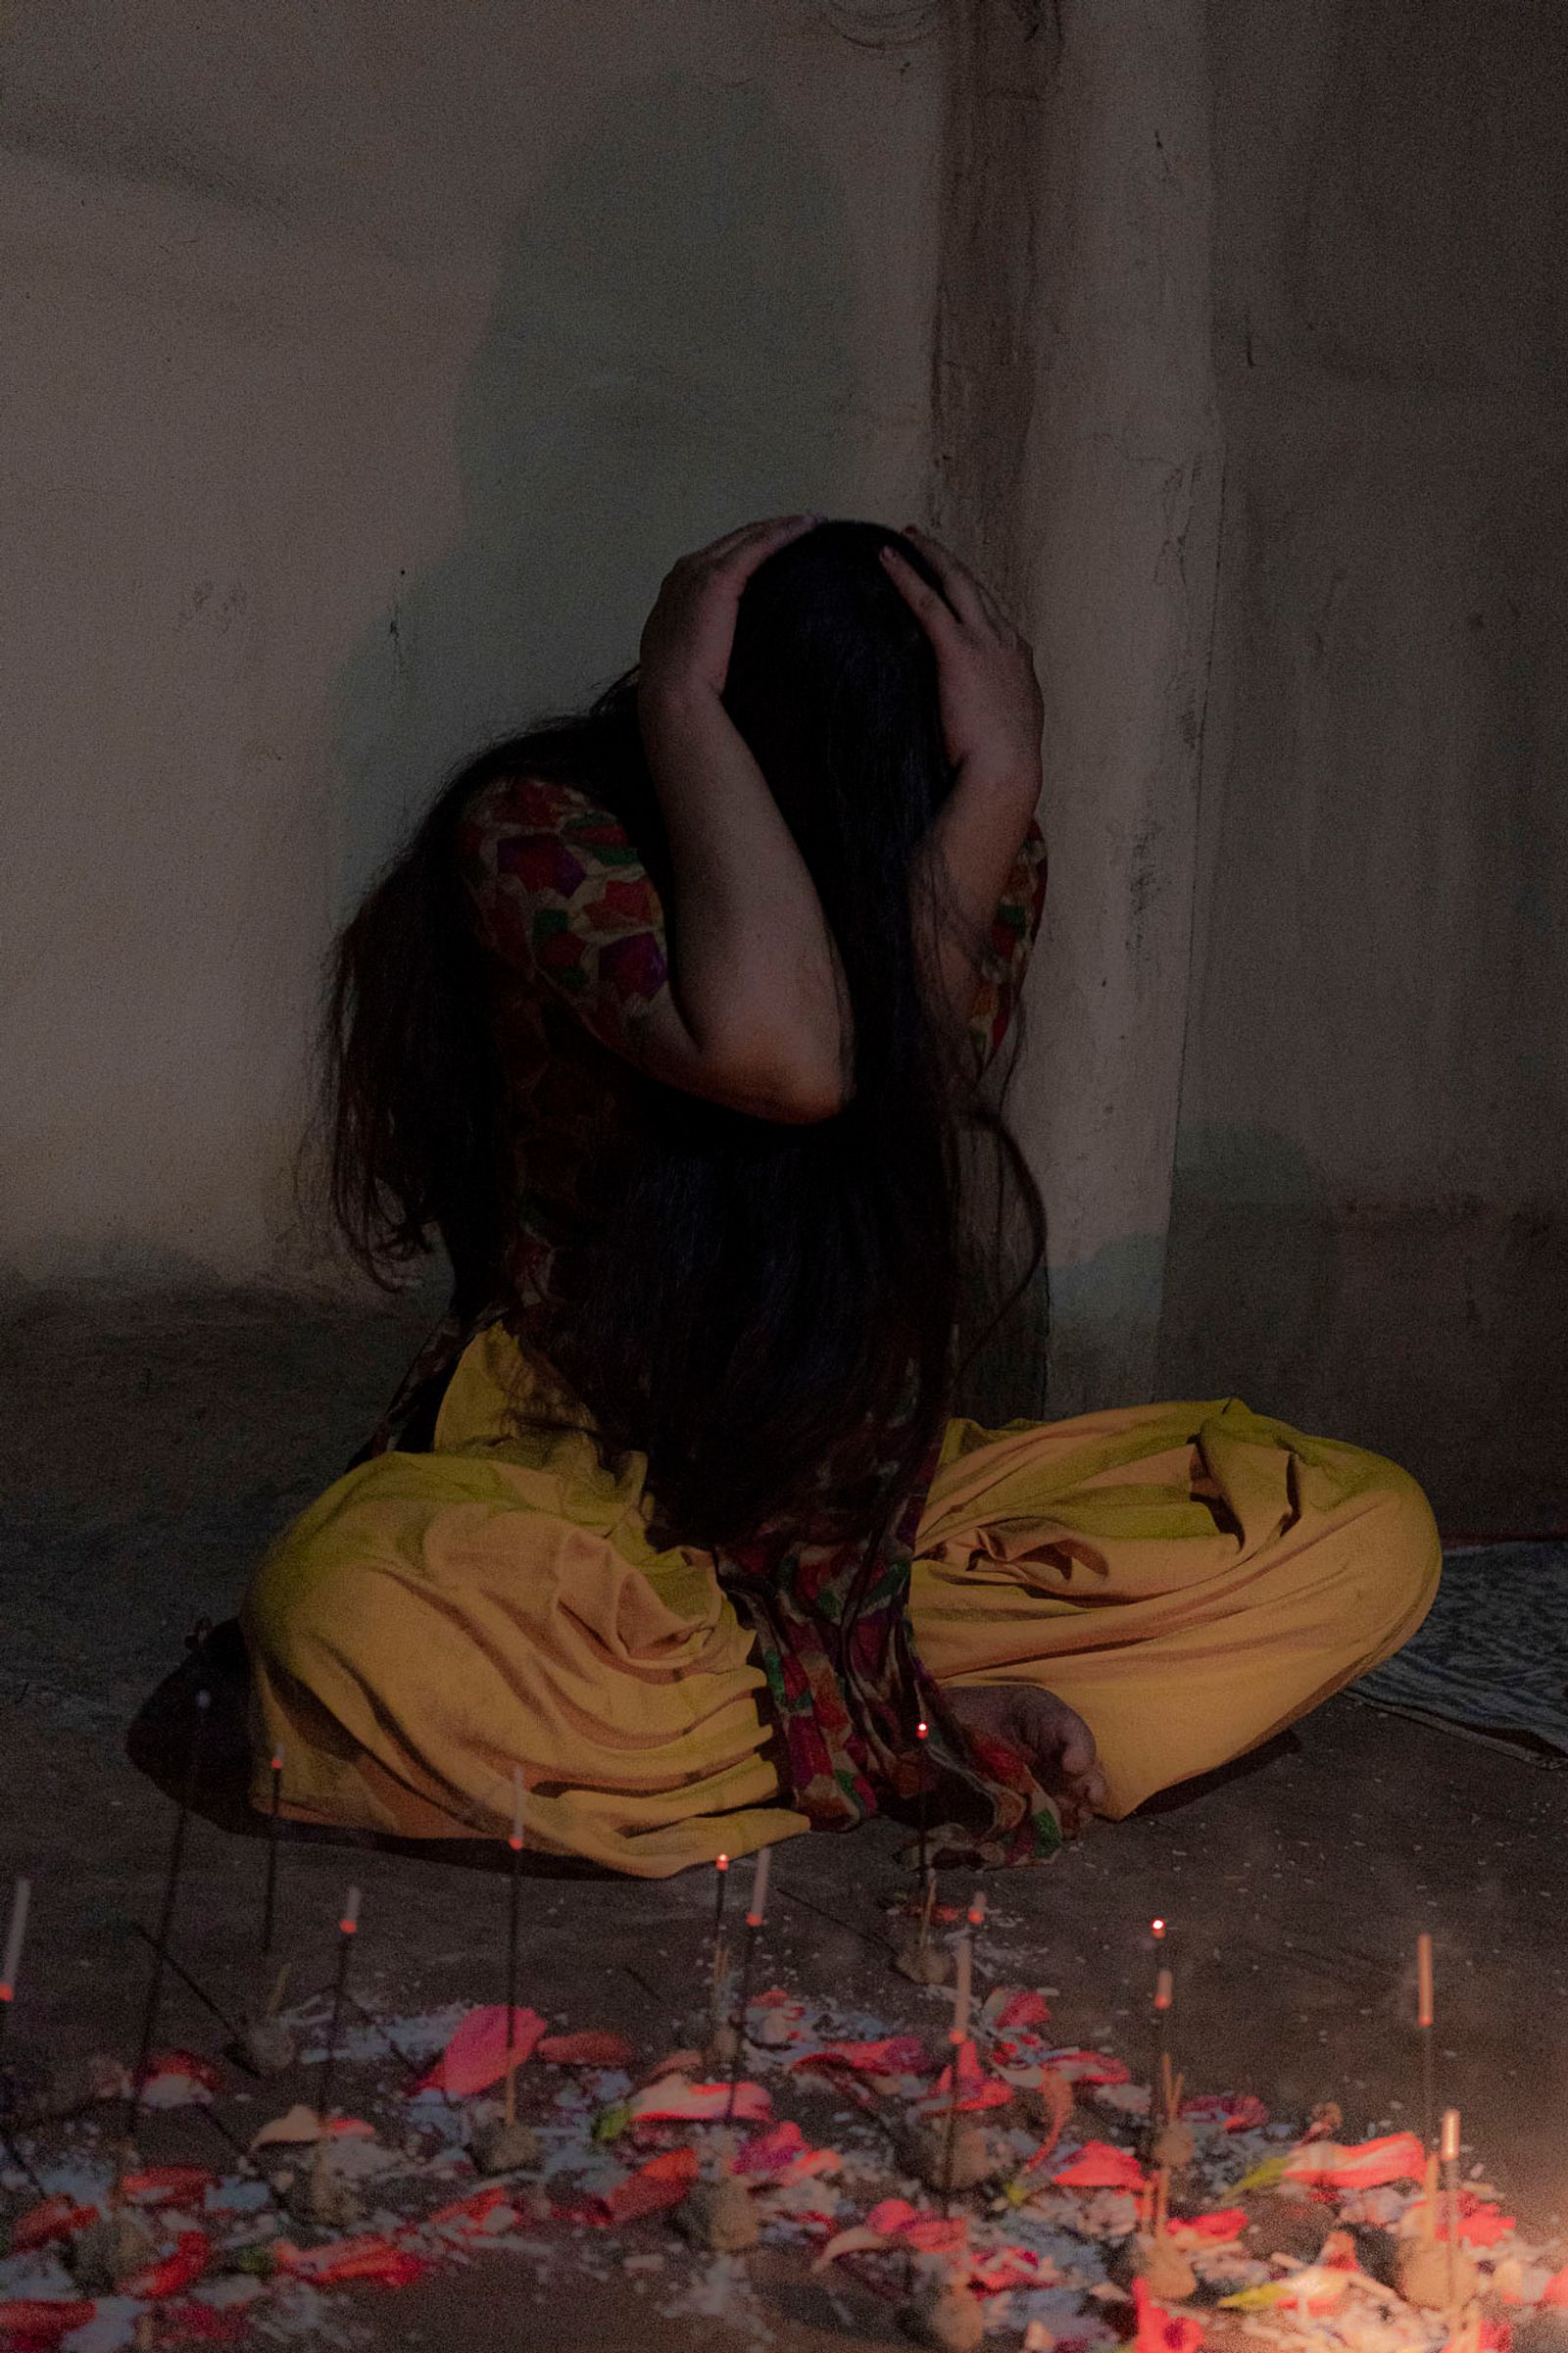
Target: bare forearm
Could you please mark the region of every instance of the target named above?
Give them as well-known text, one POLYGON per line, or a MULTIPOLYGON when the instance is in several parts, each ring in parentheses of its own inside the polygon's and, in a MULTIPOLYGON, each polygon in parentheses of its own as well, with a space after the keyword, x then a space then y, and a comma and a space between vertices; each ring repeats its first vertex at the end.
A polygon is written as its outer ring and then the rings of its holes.
POLYGON ((642 733, 667 834, 673 877, 672 904, 665 909, 672 994, 696 1046, 716 1066, 798 1091, 803 1103, 828 1108, 843 1095, 847 1059, 839 963, 810 875, 757 762, 716 697, 694 693, 651 698, 638 706, 642 733))
POLYGON ((979 982, 979 963, 1004 885, 1034 814, 1042 780, 1037 767, 990 775, 961 772, 917 849, 911 871, 911 907, 916 938, 924 953, 933 1007, 955 1032, 960 1032, 970 1016, 979 982))

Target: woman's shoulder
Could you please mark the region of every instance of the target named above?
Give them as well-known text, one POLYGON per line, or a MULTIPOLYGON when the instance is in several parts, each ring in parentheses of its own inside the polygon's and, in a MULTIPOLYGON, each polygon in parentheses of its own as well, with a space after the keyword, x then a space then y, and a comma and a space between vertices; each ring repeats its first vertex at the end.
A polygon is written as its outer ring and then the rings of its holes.
POLYGON ((486 773, 477 779, 463 803, 463 824, 471 827, 505 826, 539 829, 572 821, 595 807, 591 794, 578 782, 560 776, 549 776, 524 767, 508 767, 486 773))

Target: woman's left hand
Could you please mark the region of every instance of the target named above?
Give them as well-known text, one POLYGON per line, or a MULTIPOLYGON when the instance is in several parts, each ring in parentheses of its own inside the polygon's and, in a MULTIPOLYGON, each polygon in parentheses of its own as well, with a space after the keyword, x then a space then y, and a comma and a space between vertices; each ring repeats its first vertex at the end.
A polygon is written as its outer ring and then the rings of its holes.
POLYGON ((925 629, 937 656, 941 715, 947 756, 962 777, 1016 783, 1032 804, 1040 779, 1044 704, 1029 645, 1002 612, 994 597, 954 555, 919 528, 909 524, 905 530, 942 581, 942 594, 930 586, 896 549, 885 545, 880 552, 887 572, 925 629))

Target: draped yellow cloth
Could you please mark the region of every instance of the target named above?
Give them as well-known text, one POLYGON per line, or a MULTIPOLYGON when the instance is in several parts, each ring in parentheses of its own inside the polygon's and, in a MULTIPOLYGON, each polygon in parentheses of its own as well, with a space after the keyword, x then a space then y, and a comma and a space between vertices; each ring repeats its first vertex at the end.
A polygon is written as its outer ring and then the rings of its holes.
MULTIPOLYGON (((241 1615, 254 1674, 255 1803, 270 1803, 270 1757, 282 1751, 282 1811, 291 1817, 420 1838, 501 1836, 510 1826, 514 1765, 526 1777, 528 1845, 651 1878, 752 1849, 808 1827, 782 1799, 770 1761, 750 1642, 702 1550, 652 1545, 641 1456, 612 1475, 585 1434, 514 1435, 508 1405, 529 1375, 499 1324, 470 1343, 445 1395, 430 1453, 384 1452, 346 1474, 283 1534, 260 1567, 241 1615)), ((1420 1625, 1439 1583, 1440 1540, 1422 1490, 1396 1464, 1352 1446, 1313 1438, 1224 1399, 1152 1404, 994 1431, 954 1419, 920 1527, 909 1603, 917 1651, 945 1684, 1035 1683, 1075 1707, 1095 1733, 1115 1817, 1155 1791, 1252 1748, 1398 1648, 1420 1625)))

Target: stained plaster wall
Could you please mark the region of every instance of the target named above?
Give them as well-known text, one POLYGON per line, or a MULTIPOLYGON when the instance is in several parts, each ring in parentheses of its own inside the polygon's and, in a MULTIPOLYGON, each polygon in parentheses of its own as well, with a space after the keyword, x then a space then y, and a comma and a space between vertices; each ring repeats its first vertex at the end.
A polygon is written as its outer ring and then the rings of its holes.
POLYGON ((1548 1137, 1561 1081, 1548 877, 1561 841, 1560 324, 1547 259, 1561 225, 1548 11, 1506 0, 1480 29, 1457 5, 1276 9, 1265 0, 689 1, 579 0, 568 13, 472 0, 459 25, 408 0, 202 10, 74 1, 11 25, 0 127, 16 335, 6 351, 15 468, 4 637, 17 675, 3 939, 11 1079, 0 1102, 1 1254, 16 1280, 318 1281, 286 1185, 318 956, 330 928, 441 771, 486 734, 600 684, 622 665, 670 556, 743 517, 805 504, 897 519, 925 512, 1002 584, 1037 644, 1045 689, 1054 894, 1013 1108, 1052 1206, 1055 1333, 1050 1386, 1030 1367, 1039 1300, 991 1370, 998 1403, 1061 1411, 1163 1389, 1251 1400, 1402 1454, 1459 1509, 1548 1509, 1551 1283, 1563 1224, 1548 1137))
POLYGON ((1 636, 13 683, 1 939, 8 1037, 0 1114, 0 1255, 23 1280, 298 1277, 310 1264, 287 1183, 319 955, 331 927, 444 771, 487 736, 600 686, 629 662, 662 571, 679 552, 754 515, 814 505, 904 520, 921 502, 941 97, 938 53, 921 43, 891 56, 843 36, 822 13, 756 0, 575 0, 568 10, 471 0, 458 13, 408 0, 182 4, 74 0, 9 19, 1 119, 9 486, 1 636))
POLYGON ((1216 373, 1227 463, 1215 670, 1203 782, 1197 939, 1157 1381, 1179 1395, 1236 1394, 1310 1428, 1335 1429, 1410 1461, 1454 1528, 1568 1520, 1557 1437, 1568 1402, 1568 1190, 1562 1148, 1568 1100, 1568 936, 1559 906, 1568 841, 1568 169, 1559 99, 1568 82, 1568 19, 1530 0, 1392 0, 1374 10, 1323 0, 1282 11, 1267 0, 1212 0, 1216 373))

